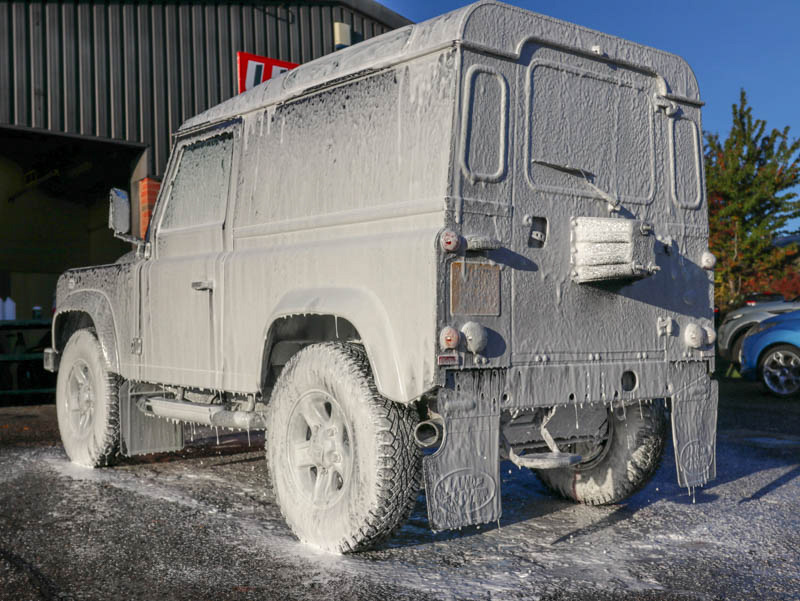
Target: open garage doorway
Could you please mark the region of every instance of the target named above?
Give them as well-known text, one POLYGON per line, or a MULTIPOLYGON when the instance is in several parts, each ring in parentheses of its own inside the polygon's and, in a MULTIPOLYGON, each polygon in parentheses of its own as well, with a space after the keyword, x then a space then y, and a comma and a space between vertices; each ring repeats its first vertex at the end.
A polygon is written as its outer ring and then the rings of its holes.
POLYGON ((46 131, 12 127, 0 127, 0 299, 11 297, 15 306, 14 316, 4 310, 0 324, 0 404, 33 400, 37 393, 25 393, 24 390, 46 390, 52 386, 44 372, 40 373, 41 361, 38 357, 42 347, 47 346, 48 324, 53 309, 55 286, 59 275, 69 268, 113 262, 130 249, 129 245, 114 238, 108 228, 108 191, 112 186, 130 190, 137 167, 145 163, 146 146, 81 136, 57 134, 46 131))

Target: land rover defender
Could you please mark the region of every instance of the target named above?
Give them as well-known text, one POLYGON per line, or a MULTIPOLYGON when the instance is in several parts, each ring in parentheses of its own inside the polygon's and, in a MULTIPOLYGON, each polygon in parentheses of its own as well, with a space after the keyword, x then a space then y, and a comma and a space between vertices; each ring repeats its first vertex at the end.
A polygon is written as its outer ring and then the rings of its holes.
POLYGON ((143 241, 129 235, 129 202, 122 191, 112 193, 109 225, 137 248, 114 264, 69 270, 60 278, 47 367, 58 371, 57 408, 63 443, 71 460, 90 466, 110 465, 117 456, 181 449, 184 423, 265 431, 271 485, 288 524, 300 539, 340 553, 364 549, 389 535, 408 516, 424 483, 430 524, 436 530, 497 521, 501 517, 500 460, 536 470, 550 488, 578 502, 615 503, 636 491, 656 470, 671 419, 679 484, 699 487, 714 477, 717 391, 714 380, 712 291, 714 256, 709 252, 698 85, 688 65, 676 56, 500 3, 481 2, 422 23, 405 27, 315 60, 189 119, 179 129, 147 236, 143 241))

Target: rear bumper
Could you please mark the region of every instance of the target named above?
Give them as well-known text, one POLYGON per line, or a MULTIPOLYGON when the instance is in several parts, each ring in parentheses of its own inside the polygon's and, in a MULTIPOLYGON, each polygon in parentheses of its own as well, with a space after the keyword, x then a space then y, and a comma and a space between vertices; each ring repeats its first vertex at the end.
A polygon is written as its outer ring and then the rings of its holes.
POLYGON ((662 353, 657 357, 643 353, 639 359, 614 362, 595 361, 579 363, 573 362, 561 364, 543 361, 539 364, 510 367, 500 374, 504 379, 506 396, 501 403, 501 408, 549 407, 555 405, 592 402, 611 403, 625 403, 649 399, 670 397, 685 387, 689 371, 693 374, 692 379, 708 379, 714 365, 707 361, 668 362, 664 360, 662 353))

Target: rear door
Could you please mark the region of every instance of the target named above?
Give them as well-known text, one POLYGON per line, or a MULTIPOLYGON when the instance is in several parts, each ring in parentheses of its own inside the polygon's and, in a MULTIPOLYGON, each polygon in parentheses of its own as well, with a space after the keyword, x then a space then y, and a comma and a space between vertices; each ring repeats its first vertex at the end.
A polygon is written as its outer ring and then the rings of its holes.
POLYGON ((662 123, 653 103, 658 83, 656 77, 605 61, 541 45, 522 55, 529 59, 518 66, 517 134, 520 138, 514 177, 514 249, 536 267, 513 272, 513 358, 516 363, 534 362, 542 357, 555 361, 637 358, 644 351, 663 354, 663 341, 659 342, 651 288, 665 285, 654 277, 592 285, 574 283, 571 260, 576 248, 573 229, 574 218, 610 218, 658 221, 661 228, 667 203, 659 195, 659 163, 664 161, 662 123), (619 201, 619 211, 610 213, 608 199, 619 201))
POLYGON ((177 161, 171 170, 166 190, 156 215, 151 257, 142 271, 142 377, 147 380, 195 387, 218 388, 221 380, 220 360, 218 351, 220 306, 222 297, 221 257, 225 249, 225 218, 239 126, 238 122, 180 142, 177 161))

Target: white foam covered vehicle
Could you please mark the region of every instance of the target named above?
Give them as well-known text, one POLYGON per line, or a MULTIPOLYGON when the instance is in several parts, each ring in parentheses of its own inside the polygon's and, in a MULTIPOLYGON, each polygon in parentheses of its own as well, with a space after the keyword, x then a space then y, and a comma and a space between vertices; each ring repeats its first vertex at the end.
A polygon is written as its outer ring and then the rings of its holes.
POLYGON ((431 20, 396 30, 301 66, 188 120, 180 127, 146 240, 128 237, 127 198, 119 192, 112 197, 112 227, 135 243, 138 252, 115 264, 70 270, 59 281, 48 367, 58 370, 58 418, 65 447, 71 460, 90 466, 110 465, 117 456, 179 449, 183 444, 182 422, 234 428, 265 428, 272 487, 289 525, 302 540, 340 552, 366 549, 391 533, 407 517, 424 483, 431 527, 441 529, 498 521, 501 514, 499 461, 536 469, 549 486, 578 502, 611 504, 631 494, 652 475, 664 447, 670 406, 679 483, 692 488, 713 479, 717 397, 713 372, 712 269, 703 174, 699 89, 690 68, 680 57, 499 3, 481 2, 431 20), (438 449, 421 459, 423 446, 438 449))

